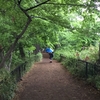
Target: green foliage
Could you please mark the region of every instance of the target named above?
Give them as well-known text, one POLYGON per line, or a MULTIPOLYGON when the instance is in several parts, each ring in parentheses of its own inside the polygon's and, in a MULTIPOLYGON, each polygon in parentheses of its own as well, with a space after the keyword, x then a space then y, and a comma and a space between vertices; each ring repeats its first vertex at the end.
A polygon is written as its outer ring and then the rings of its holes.
POLYGON ((100 77, 99 72, 97 75, 96 73, 98 72, 95 72, 94 65, 90 64, 88 64, 88 69, 87 69, 88 71, 86 75, 86 63, 82 62, 78 62, 78 59, 85 60, 87 61, 91 63, 96 63, 96 62, 98 58, 98 43, 97 46, 93 46, 82 48, 82 50, 80 52, 73 49, 68 49, 67 47, 63 47, 63 49, 61 48, 57 49, 57 51, 55 53, 55 59, 59 60, 57 61, 61 61, 61 62, 73 75, 82 79, 86 79, 87 77, 87 82, 91 84, 97 88, 98 89, 100 89, 100 77), (64 56, 62 57, 62 61, 61 58, 61 56, 60 55, 64 56), (88 59, 86 60, 86 57, 88 57, 88 59), (87 76, 88 73, 88 78, 87 76))
MULTIPOLYGON (((42 47, 46 46, 46 45, 54 47, 54 45, 58 44, 62 44, 60 45, 63 46, 67 45, 68 48, 74 48, 78 50, 80 50, 82 46, 89 46, 96 38, 94 40, 94 32, 98 29, 94 29, 94 26, 99 27, 98 24, 96 24, 94 19, 98 17, 97 12, 94 14, 88 11, 90 10, 88 9, 82 9, 82 7, 77 7, 77 4, 84 4, 88 2, 83 2, 79 0, 57 0, 52 0, 47 4, 46 4, 39 6, 36 8, 28 11, 28 13, 31 17, 32 15, 32 21, 27 30, 23 36, 20 40, 20 42, 22 42, 24 46, 23 47, 25 50, 26 52, 26 48, 31 50, 35 48, 32 47, 32 45, 38 44, 42 47), (86 34, 88 33, 90 34, 85 36, 84 34, 86 34), (74 6, 71 5, 72 1, 74 5, 74 6), (88 15, 87 11, 88 12, 90 13, 88 15), (80 20, 77 19, 80 18, 80 20), (91 35, 92 33, 92 37, 91 35)), ((15 0, 16 2, 15 2, 12 0, 1 0, 0 3, 2 9, 0 11, 1 14, 0 17, 1 24, 0 25, 1 26, 0 31, 2 33, 0 36, 0 43, 5 49, 4 48, 5 55, 9 48, 9 45, 15 40, 17 35, 20 33, 24 26, 26 21, 26 17, 18 7, 17 5, 16 5, 17 0, 15 0)), ((40 1, 40 0, 37 2, 34 0, 22 0, 21 4, 21 8, 22 7, 25 9, 29 8, 45 1, 45 0, 40 1)), ((19 58, 20 59, 20 53, 13 54, 16 55, 15 58, 19 58)), ((20 60, 15 59, 14 62, 15 63, 16 63, 22 60, 20 60)), ((16 47, 15 51, 18 52, 18 47, 16 47)))
POLYGON ((99 56, 98 55, 98 46, 89 46, 91 47, 86 47, 84 51, 83 49, 80 53, 79 51, 79 55, 80 59, 85 60, 86 57, 89 57, 88 62, 95 63, 96 63, 96 59, 97 60, 99 56))
POLYGON ((43 53, 38 52, 40 53, 38 53, 34 56, 35 62, 41 61, 43 57, 42 54, 43 53))
MULTIPOLYGON (((17 43, 21 42, 25 55, 26 58, 21 59, 21 55, 17 44, 15 50, 13 47, 13 52, 12 65, 11 70, 21 63, 25 62, 25 61, 29 62, 27 66, 31 66, 32 62, 39 61, 43 58, 42 57, 41 52, 34 56, 33 53, 36 44, 40 45, 41 48, 47 46, 53 47, 54 49, 54 46, 59 44, 60 48, 58 50, 60 51, 56 51, 54 55, 54 58, 60 61, 61 60, 60 55, 60 54, 67 58, 63 59, 62 63, 74 73, 76 73, 80 75, 81 76, 85 76, 81 74, 85 73, 84 72, 84 69, 80 68, 82 69, 75 68, 76 62, 76 51, 78 52, 81 59, 85 59, 88 55, 90 63, 91 62, 95 62, 98 58, 98 51, 97 47, 93 47, 99 39, 100 27, 100 23, 99 19, 100 13, 95 9, 95 4, 94 6, 93 0, 51 0, 44 4, 40 4, 46 1, 44 0, 0 0, 0 29, 0 46, 2 46, 3 47, 4 55, 7 53, 11 45, 20 33, 22 32, 27 20, 27 18, 20 8, 17 6, 18 2, 16 1, 21 1, 21 6, 25 12, 27 8, 33 7, 33 9, 28 10, 27 13, 32 19, 32 21, 27 30, 17 43), (88 48, 84 50, 83 49, 83 48, 88 48)), ((10 85, 9 81, 7 84, 10 85)))
POLYGON ((0 70, 0 82, 1 80, 0 87, 0 94, 3 99, 4 100, 11 100, 14 96, 14 92, 16 88, 16 82, 12 76, 11 76, 9 72, 8 74, 8 72, 4 70, 0 70))
MULTIPOLYGON (((0 82, 1 80, 0 85, 0 96, 5 100, 11 100, 13 97, 15 93, 16 87, 17 85, 14 77, 10 75, 11 74, 4 69, 1 69, 0 72, 0 82)), ((30 68, 33 64, 34 63, 42 60, 42 55, 39 51, 39 53, 35 55, 31 55, 29 59, 28 57, 26 60, 27 62, 25 66, 26 66, 26 72, 30 70, 30 68)))
POLYGON ((100 89, 100 75, 96 75, 94 76, 89 76, 87 80, 88 82, 89 83, 96 87, 99 91, 100 89))
MULTIPOLYGON (((60 57, 62 56, 64 57, 63 61, 68 64, 68 63, 71 60, 72 63, 74 62, 73 59, 75 57, 74 51, 71 50, 68 50, 65 48, 65 49, 60 49, 56 51, 55 50, 54 57, 56 59, 59 61, 61 59, 60 57), (68 62, 65 62, 65 61, 68 61, 68 62), (68 59, 70 60, 68 61, 68 59), (72 59, 72 60, 71 59, 72 59)), ((69 63, 70 64, 70 63, 69 63)))
POLYGON ((36 62, 37 62, 41 61, 43 57, 42 58, 42 53, 40 52, 35 55, 33 53, 29 55, 31 56, 25 59, 25 61, 27 62, 26 65, 27 63, 26 67, 27 65, 27 70, 29 70, 32 65, 36 62))
POLYGON ((60 60, 60 53, 62 52, 58 51, 55 51, 54 55, 54 59, 58 60, 59 62, 60 60))
POLYGON ((100 75, 97 75, 95 78, 95 83, 97 88, 100 90, 100 75))

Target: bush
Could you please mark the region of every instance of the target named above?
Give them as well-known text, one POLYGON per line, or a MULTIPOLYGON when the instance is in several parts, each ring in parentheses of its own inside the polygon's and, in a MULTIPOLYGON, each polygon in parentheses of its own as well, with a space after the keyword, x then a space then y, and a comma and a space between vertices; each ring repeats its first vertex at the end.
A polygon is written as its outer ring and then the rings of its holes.
POLYGON ((16 82, 14 78, 9 74, 11 73, 8 73, 8 72, 4 70, 0 70, 0 74, 3 74, 1 75, 0 76, 1 76, 0 79, 1 80, 0 87, 0 94, 2 99, 3 97, 3 100, 11 100, 13 98, 15 89, 16 89, 16 82))
MULTIPOLYGON (((8 73, 5 69, 1 69, 3 70, 0 70, 0 82, 1 80, 0 85, 0 98, 1 96, 0 100, 2 98, 4 100, 11 100, 13 97, 15 92, 14 92, 16 89, 17 85, 14 77, 12 76, 11 75, 9 71, 8 73)), ((43 54, 39 53, 36 55, 31 55, 30 58, 26 58, 24 62, 26 61, 27 62, 25 66, 27 66, 25 70, 26 70, 26 72, 30 70, 30 68, 33 64, 33 63, 41 60, 42 59, 42 55, 43 54)))
POLYGON ((35 60, 36 62, 41 61, 43 57, 42 55, 43 54, 39 52, 39 53, 35 55, 35 60))
POLYGON ((100 75, 98 75, 95 77, 95 81, 96 89, 97 87, 100 91, 100 75))

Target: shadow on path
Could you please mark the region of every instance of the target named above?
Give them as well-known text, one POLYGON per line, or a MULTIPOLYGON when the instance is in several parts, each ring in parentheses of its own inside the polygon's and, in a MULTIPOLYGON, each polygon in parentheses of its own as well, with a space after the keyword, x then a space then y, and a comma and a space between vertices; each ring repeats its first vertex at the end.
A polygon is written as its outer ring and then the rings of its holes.
POLYGON ((64 69, 64 68, 61 64, 54 60, 53 63, 49 63, 49 60, 47 59, 42 59, 44 60, 40 62, 35 64, 28 73, 24 76, 22 81, 18 83, 19 87, 17 91, 16 90, 16 95, 14 99, 12 100, 100 100, 100 96, 99 92, 95 90, 95 89, 90 86, 88 86, 85 84, 73 78, 68 71, 64 69))

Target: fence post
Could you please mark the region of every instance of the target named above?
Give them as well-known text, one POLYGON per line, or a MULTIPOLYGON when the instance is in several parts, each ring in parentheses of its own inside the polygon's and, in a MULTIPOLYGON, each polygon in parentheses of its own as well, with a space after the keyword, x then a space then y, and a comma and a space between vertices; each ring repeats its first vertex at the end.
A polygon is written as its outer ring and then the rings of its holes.
POLYGON ((86 62, 86 78, 88 78, 88 62, 86 62))
POLYGON ((20 79, 20 65, 18 68, 18 76, 17 81, 21 80, 20 79))

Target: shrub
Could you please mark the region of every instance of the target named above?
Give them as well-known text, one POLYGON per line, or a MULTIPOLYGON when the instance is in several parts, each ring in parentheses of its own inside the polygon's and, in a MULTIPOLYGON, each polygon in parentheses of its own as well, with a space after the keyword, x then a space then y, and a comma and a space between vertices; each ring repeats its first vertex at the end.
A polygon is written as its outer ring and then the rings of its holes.
POLYGON ((41 60, 42 60, 43 56, 42 58, 42 53, 40 52, 36 54, 35 57, 35 61, 37 62, 41 60))
POLYGON ((16 89, 16 82, 14 78, 9 74, 11 73, 9 73, 5 70, 0 70, 0 74, 3 74, 1 75, 0 76, 1 81, 0 86, 0 94, 2 99, 3 97, 3 100, 11 100, 13 98, 15 89, 16 89))
MULTIPOLYGON (((15 92, 14 92, 16 89, 17 85, 14 77, 12 76, 11 75, 9 71, 8 73, 5 69, 1 69, 3 70, 0 70, 0 82, 1 80, 0 85, 0 98, 1 96, 0 100, 2 98, 4 100, 11 100, 13 97, 15 92)), ((28 66, 25 68, 26 72, 30 70, 30 68, 33 64, 34 62, 39 61, 42 59, 42 55, 43 54, 39 53, 36 55, 31 55, 30 58, 25 58, 25 59, 24 63, 26 61, 27 62, 25 66, 28 66)))

